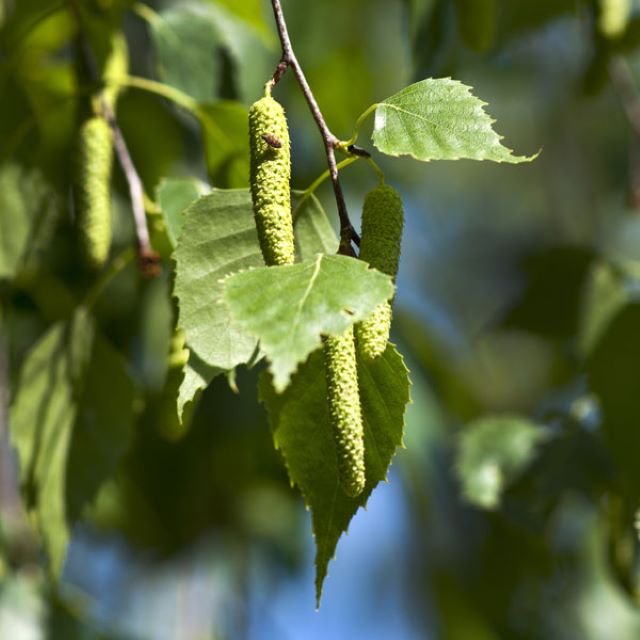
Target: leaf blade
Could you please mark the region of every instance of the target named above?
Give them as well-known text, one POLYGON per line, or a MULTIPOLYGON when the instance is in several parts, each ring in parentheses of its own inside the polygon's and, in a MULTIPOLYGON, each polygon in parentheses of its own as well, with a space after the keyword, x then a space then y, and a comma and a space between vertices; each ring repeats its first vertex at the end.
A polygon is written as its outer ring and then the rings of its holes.
POLYGON ((384 354, 375 361, 365 361, 358 358, 358 370, 365 438, 366 483, 364 492, 356 498, 349 498, 339 488, 337 462, 326 400, 326 386, 322 351, 315 351, 294 375, 291 385, 281 395, 274 389, 271 375, 264 371, 259 382, 259 398, 267 409, 275 446, 283 454, 291 482, 300 488, 307 506, 311 509, 313 529, 316 545, 316 596, 319 603, 329 562, 334 555, 338 540, 359 508, 364 507, 373 490, 380 481, 386 480, 387 470, 398 446, 402 445, 405 409, 410 400, 410 384, 407 367, 393 345, 389 345, 384 354))
POLYGON ((376 106, 372 141, 380 151, 391 156, 409 156, 420 161, 469 159, 511 163, 519 163, 533 160, 536 156, 517 156, 501 144, 501 137, 493 129, 494 120, 484 111, 485 103, 472 95, 470 87, 449 78, 425 80, 412 84, 376 106))
POLYGON ((274 267, 264 267, 236 274, 224 280, 224 298, 232 317, 260 342, 261 348, 269 360, 276 388, 283 391, 296 367, 313 351, 320 346, 322 335, 339 335, 356 322, 367 318, 379 304, 392 297, 394 288, 390 277, 369 268, 364 262, 343 256, 318 254, 313 262, 274 267))
MULTIPOLYGON (((184 330, 191 355, 179 393, 178 406, 180 416, 198 392, 205 388, 216 375, 248 362, 254 353, 257 341, 231 319, 224 305, 217 303, 221 296, 221 279, 239 270, 263 266, 263 262, 259 246, 249 190, 215 190, 202 197, 184 210, 181 225, 182 232, 179 237, 174 255, 176 262, 176 278, 174 292, 179 304, 179 326, 184 330)), ((302 258, 337 248, 337 238, 320 203, 312 195, 297 209, 294 222, 297 257, 302 258)), ((293 198, 301 198, 297 192, 293 198)))
POLYGON ((20 372, 18 389, 10 411, 10 432, 12 445, 18 450, 21 480, 28 508, 44 540, 53 576, 61 573, 70 533, 70 524, 79 517, 85 504, 92 499, 105 479, 112 473, 128 446, 132 432, 134 388, 121 358, 96 331, 94 320, 81 307, 69 322, 61 322, 53 326, 28 352, 20 372))

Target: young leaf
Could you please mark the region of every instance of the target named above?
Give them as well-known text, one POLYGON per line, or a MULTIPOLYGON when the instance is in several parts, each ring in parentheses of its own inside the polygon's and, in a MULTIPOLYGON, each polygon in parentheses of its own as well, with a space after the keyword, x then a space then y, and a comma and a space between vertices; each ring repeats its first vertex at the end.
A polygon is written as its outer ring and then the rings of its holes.
POLYGON ((389 344, 384 354, 373 362, 357 361, 365 442, 366 485, 362 494, 355 498, 350 498, 339 488, 337 458, 326 398, 326 385, 322 351, 317 351, 299 368, 285 392, 279 395, 274 388, 272 376, 266 372, 262 374, 259 385, 259 398, 266 406, 276 448, 280 450, 284 458, 291 482, 298 486, 311 513, 316 546, 316 596, 319 603, 329 562, 334 556, 338 540, 359 508, 365 505, 375 486, 387 477, 387 471, 397 447, 402 444, 405 408, 410 399, 408 371, 403 360, 393 345, 389 344))
POLYGON ((480 419, 468 425, 460 438, 456 468, 463 490, 464 497, 473 504, 488 509, 495 509, 499 504, 501 495, 507 486, 533 459, 536 447, 548 437, 544 430, 538 425, 525 418, 518 416, 492 416, 480 419))
POLYGON ((313 262, 249 270, 234 275, 224 280, 224 298, 233 319, 260 342, 261 349, 270 361, 276 390, 283 391, 296 368, 312 351, 321 346, 321 335, 339 335, 356 322, 367 318, 377 306, 392 297, 394 288, 390 277, 368 268, 366 263, 344 256, 328 256, 319 254, 313 262))
MULTIPOLYGON (((186 333, 191 355, 180 390, 178 403, 180 414, 198 391, 204 389, 215 375, 249 361, 256 347, 256 340, 232 320, 226 308, 220 301, 222 290, 221 279, 239 270, 263 265, 262 256, 260 252, 249 190, 233 190, 227 191, 214 189, 212 193, 199 199, 184 211, 183 233, 179 238, 174 256, 176 261, 176 279, 174 292, 179 301, 179 325, 186 333)), ((296 255, 304 258, 328 250, 332 253, 337 246, 337 240, 324 211, 314 195, 295 209, 294 227, 296 231, 296 255)), ((294 207, 299 195, 294 195, 294 207)))
POLYGON ((536 157, 517 156, 501 144, 501 137, 492 128, 494 121, 482 108, 487 104, 472 95, 470 87, 449 78, 424 80, 409 86, 376 106, 374 128, 372 138, 376 147, 385 154, 393 156, 408 155, 420 161, 469 159, 513 163, 529 161, 536 157))
POLYGON ((43 537, 50 560, 52 572, 57 575, 61 571, 69 535, 69 522, 78 517, 85 503, 93 497, 101 484, 112 472, 128 445, 132 426, 134 390, 121 358, 95 331, 94 321, 81 308, 69 322, 54 325, 27 355, 20 373, 18 389, 10 413, 11 441, 18 451, 22 484, 27 504, 43 537))

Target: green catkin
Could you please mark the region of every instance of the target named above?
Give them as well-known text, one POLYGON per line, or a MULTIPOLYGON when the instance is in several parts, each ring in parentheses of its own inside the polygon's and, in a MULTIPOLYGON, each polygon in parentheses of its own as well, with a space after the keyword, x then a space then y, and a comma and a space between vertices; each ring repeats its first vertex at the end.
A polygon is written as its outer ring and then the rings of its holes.
MULTIPOLYGON (((398 269, 404 217, 401 197, 395 189, 387 185, 379 185, 366 196, 363 208, 360 259, 364 260, 372 267, 390 276, 395 280, 398 269)), ((392 317, 392 302, 385 302, 377 307, 370 318, 356 325, 356 334, 360 352, 369 359, 377 358, 385 351, 389 337, 392 317)))
POLYGON ((110 184, 113 159, 113 142, 111 128, 104 118, 96 116, 85 121, 79 133, 74 186, 76 209, 76 220, 80 251, 85 262, 90 268, 99 269, 104 265, 110 250, 112 234, 110 195, 110 184))
POLYGON ((339 481, 344 493, 351 497, 357 497, 364 489, 365 483, 364 435, 359 392, 354 335, 352 326, 341 336, 325 338, 324 357, 330 419, 336 446, 339 481))
POLYGON ((600 0, 600 8, 598 22, 598 26, 601 33, 608 38, 615 39, 623 35, 628 25, 632 12, 632 0, 600 0))
POLYGON ((249 113, 250 145, 250 183, 256 224, 260 245, 265 263, 270 266, 292 264, 294 260, 294 241, 291 208, 290 185, 290 140, 284 108, 269 95, 252 104, 249 113))

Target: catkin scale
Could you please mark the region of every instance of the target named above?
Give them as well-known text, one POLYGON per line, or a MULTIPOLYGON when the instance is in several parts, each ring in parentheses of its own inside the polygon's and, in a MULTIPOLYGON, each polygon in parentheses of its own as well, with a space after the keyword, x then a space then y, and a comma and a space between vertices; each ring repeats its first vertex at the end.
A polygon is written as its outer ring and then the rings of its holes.
MULTIPOLYGON (((372 267, 390 276, 395 280, 398 270, 404 217, 401 197, 395 189, 387 185, 380 185, 367 194, 363 207, 360 258, 365 261, 372 267)), ((377 307, 368 319, 356 325, 356 334, 360 352, 370 360, 379 356, 385 351, 389 337, 392 317, 392 302, 384 302, 377 307)))
POLYGON ((76 207, 76 223, 80 250, 84 261, 90 268, 99 269, 104 265, 109 253, 112 235, 110 193, 110 183, 113 160, 113 142, 111 128, 104 118, 95 116, 84 122, 79 133, 74 180, 74 188, 76 207))
POLYGON ((324 356, 329 412, 337 454, 338 474, 340 484, 345 494, 351 497, 356 497, 364 490, 365 484, 364 434, 359 393, 354 335, 352 326, 340 336, 326 338, 324 344, 324 356))
POLYGON ((290 141, 285 113, 283 107, 269 95, 252 104, 249 113, 250 147, 250 182, 256 225, 261 249, 265 263, 269 266, 292 264, 294 260, 294 241, 291 208, 290 183, 290 141))

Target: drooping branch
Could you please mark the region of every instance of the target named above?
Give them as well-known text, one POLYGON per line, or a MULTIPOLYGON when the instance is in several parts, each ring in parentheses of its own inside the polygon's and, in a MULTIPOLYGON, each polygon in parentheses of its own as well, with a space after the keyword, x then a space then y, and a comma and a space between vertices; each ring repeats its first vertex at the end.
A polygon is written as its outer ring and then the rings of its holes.
POLYGON ((335 153, 336 148, 341 144, 339 139, 330 131, 304 73, 298 61, 292 46, 280 0, 271 0, 278 32, 282 48, 282 58, 269 85, 273 87, 290 67, 299 84, 310 109, 312 115, 320 131, 324 143, 330 175, 337 205, 340 222, 340 246, 339 253, 354 256, 352 241, 359 246, 360 238, 350 221, 339 177, 335 153))

